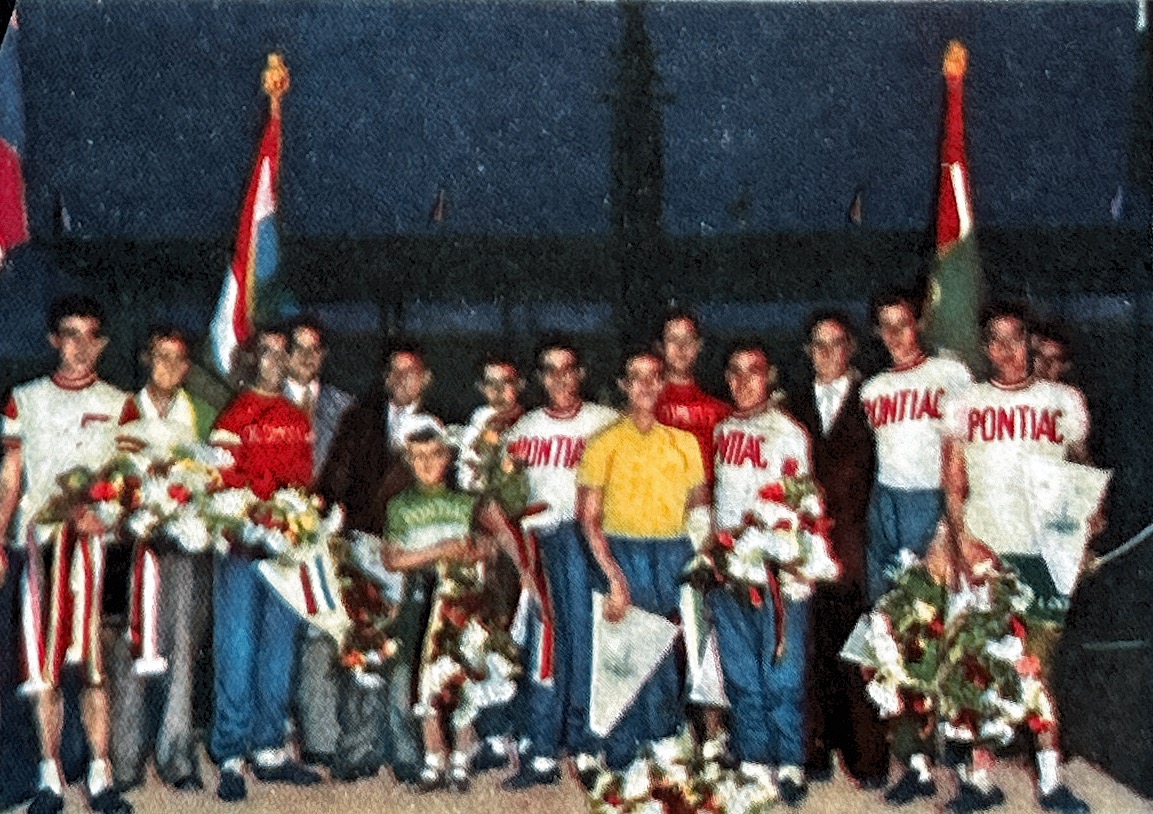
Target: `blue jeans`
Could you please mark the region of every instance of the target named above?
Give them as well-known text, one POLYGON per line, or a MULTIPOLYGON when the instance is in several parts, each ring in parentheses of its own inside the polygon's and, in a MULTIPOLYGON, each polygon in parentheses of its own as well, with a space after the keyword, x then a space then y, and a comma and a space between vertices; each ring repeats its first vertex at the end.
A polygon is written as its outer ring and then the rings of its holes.
POLYGON ((803 765, 805 758, 805 672, 809 633, 809 601, 785 602, 784 648, 780 659, 774 663, 776 643, 775 613, 771 598, 766 596, 762 607, 756 609, 724 589, 710 591, 706 599, 716 631, 725 689, 732 707, 733 749, 739 759, 767 765, 803 765))
POLYGON ((281 747, 285 742, 299 619, 284 601, 280 599, 259 574, 256 563, 229 555, 217 559, 214 587, 215 712, 209 750, 218 762, 247 755, 256 750, 281 747))
MULTIPOLYGON (((605 738, 605 754, 608 767, 618 769, 627 766, 644 744, 675 734, 685 719, 683 691, 684 687, 683 664, 675 652, 663 660, 618 724, 605 738)), ((671 618, 679 617, 680 577, 693 552, 691 544, 686 538, 657 539, 608 536, 610 550, 625 575, 633 606, 671 618)))
POLYGON ((888 572, 898 565, 900 550, 907 549, 919 557, 923 556, 932 540, 944 510, 944 498, 942 490, 900 490, 876 484, 873 489, 868 510, 867 584, 869 601, 872 605, 894 586, 888 572))
POLYGON ((538 541, 553 607, 554 623, 553 673, 551 685, 540 683, 537 676, 537 663, 541 632, 539 608, 534 607, 530 625, 530 636, 525 649, 525 688, 526 700, 524 730, 530 741, 529 756, 557 757, 564 746, 573 752, 592 752, 598 749, 597 738, 589 729, 589 706, 591 687, 591 570, 595 568, 583 537, 574 523, 565 523, 549 533, 539 535, 538 541))

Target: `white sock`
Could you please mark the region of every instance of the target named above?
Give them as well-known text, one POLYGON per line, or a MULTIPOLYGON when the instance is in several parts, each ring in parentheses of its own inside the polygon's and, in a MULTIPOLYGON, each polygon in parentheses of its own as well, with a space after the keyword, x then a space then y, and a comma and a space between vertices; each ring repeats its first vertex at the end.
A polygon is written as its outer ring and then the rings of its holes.
POLYGON ((258 750, 254 753, 253 757, 256 764, 261 767, 268 768, 283 765, 289 757, 283 748, 268 748, 258 750))
POLYGON ((1042 795, 1050 794, 1059 786, 1058 767, 1059 759, 1058 752, 1053 749, 1044 749, 1037 752, 1036 758, 1038 770, 1038 786, 1042 795))
POLYGON ((227 759, 221 763, 220 770, 222 772, 230 772, 238 774, 242 774, 244 763, 243 758, 237 757, 227 759))
POLYGON ((55 760, 47 759, 40 762, 40 788, 49 790, 61 797, 63 793, 62 781, 60 775, 59 768, 55 760))
POLYGON ((799 786, 804 784, 804 772, 801 766, 793 765, 784 765, 779 768, 778 773, 778 781, 790 781, 799 786))
POLYGON ((453 768, 467 768, 470 758, 470 752, 461 750, 454 750, 451 754, 450 761, 453 768))
POLYGON ((919 781, 924 782, 931 780, 931 773, 927 758, 924 754, 919 753, 914 755, 910 758, 909 765, 910 769, 917 774, 919 781))
POLYGON ((546 756, 535 756, 530 762, 531 769, 535 772, 542 773, 553 771, 557 767, 557 762, 554 758, 546 756))
POLYGON ((444 769, 445 763, 445 756, 443 752, 433 752, 425 755, 425 766, 439 771, 444 769))
POLYGON ((773 780, 771 771, 767 765, 745 761, 743 761, 739 768, 741 773, 750 779, 755 781, 765 788, 775 788, 775 784, 773 780))
POLYGON ((508 754, 508 745, 503 737, 495 736, 489 736, 486 740, 486 742, 494 754, 504 756, 508 754))
POLYGON ((972 770, 968 779, 969 783, 984 793, 989 793, 992 789, 992 783, 987 769, 982 768, 972 770))
POLYGON ((90 796, 94 798, 110 786, 108 766, 105 760, 101 759, 93 759, 89 765, 87 782, 90 796))

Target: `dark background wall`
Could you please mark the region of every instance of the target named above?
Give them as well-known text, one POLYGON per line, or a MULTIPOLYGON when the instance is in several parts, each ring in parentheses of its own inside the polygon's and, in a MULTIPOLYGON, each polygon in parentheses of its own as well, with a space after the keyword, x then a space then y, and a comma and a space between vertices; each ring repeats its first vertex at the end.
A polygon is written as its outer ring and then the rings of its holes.
MULTIPOLYGON (((620 345, 649 336, 657 313, 672 300, 701 310, 709 343, 701 366, 706 382, 719 391, 721 348, 734 336, 753 334, 770 341, 788 388, 807 375, 800 349, 804 316, 817 304, 842 303, 864 323, 866 301, 884 286, 915 283, 931 259, 941 97, 940 60, 948 39, 960 37, 972 52, 965 104, 978 232, 991 292, 1020 298, 1071 328, 1079 381, 1094 411, 1096 459, 1116 472, 1105 550, 1149 523, 1153 405, 1150 391, 1150 105, 1148 68, 1135 3, 659 3, 640 7, 601 2, 270 2, 21 0, 21 46, 27 126, 26 174, 34 243, 17 251, 0 282, 0 385, 36 375, 52 365, 41 327, 45 302, 66 288, 92 291, 110 306, 112 339, 103 373, 124 387, 140 384, 133 358, 149 322, 165 318, 203 332, 227 265, 238 209, 265 111, 258 76, 269 50, 284 52, 294 84, 285 104, 280 224, 282 280, 301 306, 317 310, 334 328, 330 377, 355 391, 373 382, 384 336, 412 332, 428 345, 437 380, 431 400, 456 420, 476 403, 472 366, 492 347, 527 359, 535 336, 553 327, 573 331, 590 350, 593 393, 609 399, 620 345), (443 220, 430 216, 441 190, 449 205, 443 220), (864 218, 855 224, 846 215, 858 195, 864 218)), ((1153 795, 1149 697, 1153 554, 1141 550, 1083 582, 1074 603, 1061 673, 1068 746, 1153 795)), ((881 365, 879 346, 870 339, 860 361, 867 373, 881 365)))

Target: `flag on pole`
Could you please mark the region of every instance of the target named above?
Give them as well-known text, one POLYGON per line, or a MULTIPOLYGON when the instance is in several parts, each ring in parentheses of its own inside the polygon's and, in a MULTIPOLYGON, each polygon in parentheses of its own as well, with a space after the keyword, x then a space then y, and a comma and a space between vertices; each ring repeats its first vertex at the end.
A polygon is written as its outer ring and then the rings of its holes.
POLYGON ((927 342, 939 351, 953 353, 975 369, 983 364, 978 322, 984 286, 975 233, 968 165, 966 154, 962 98, 964 78, 968 63, 968 52, 959 41, 949 43, 944 59, 945 93, 945 117, 942 142, 937 221, 937 251, 930 278, 925 317, 927 342))
POLYGON ((241 211, 234 252, 210 327, 212 361, 218 373, 226 377, 230 374, 234 350, 252 335, 258 290, 272 279, 277 270, 279 249, 276 222, 277 195, 281 145, 281 125, 280 102, 289 85, 288 71, 280 55, 270 53, 263 77, 264 89, 270 99, 269 116, 260 145, 241 211))
POLYGON ((27 241, 29 236, 22 162, 25 144, 25 125, 22 90, 22 79, 18 53, 18 28, 16 12, 14 8, 0 47, 0 263, 11 249, 27 241))

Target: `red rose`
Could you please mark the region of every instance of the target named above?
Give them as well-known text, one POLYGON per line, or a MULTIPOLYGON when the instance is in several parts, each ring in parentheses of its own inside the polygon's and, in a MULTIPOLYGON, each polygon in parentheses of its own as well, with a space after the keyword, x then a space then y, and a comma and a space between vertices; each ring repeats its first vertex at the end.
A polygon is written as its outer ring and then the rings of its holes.
POLYGON ((1025 640, 1027 633, 1027 627, 1024 621, 1017 616, 1014 615, 1010 617, 1010 623, 1011 635, 1020 639, 1025 640))
POLYGON ((1041 734, 1050 731, 1054 728, 1054 722, 1050 720, 1046 719, 1035 713, 1026 716, 1026 721, 1031 731, 1037 734, 1041 734))
POLYGON ((938 615, 928 624, 927 629, 930 636, 934 638, 939 638, 943 635, 944 629, 944 622, 938 615))
POLYGON ((735 542, 732 534, 727 531, 722 531, 717 533, 716 540, 719 547, 726 550, 733 550, 735 546, 735 542))
POLYGON ((783 484, 779 482, 773 482, 764 487, 759 493, 761 498, 770 502, 785 503, 785 489, 783 484))
POLYGON ((796 476, 799 468, 799 463, 797 459, 793 457, 789 457, 784 460, 782 467, 782 474, 786 477, 792 477, 796 476))
POLYGON ((102 480, 97 482, 90 487, 89 496, 92 500, 97 502, 114 500, 119 496, 116 487, 109 481, 102 480))
POLYGON ((775 523, 773 527, 774 530, 783 531, 792 531, 792 522, 786 518, 782 518, 775 523))
POLYGON ((977 733, 977 726, 978 716, 976 711, 972 709, 967 708, 961 710, 955 717, 952 723, 955 727, 963 729, 969 729, 972 733, 977 733))
POLYGON ((178 503, 184 505, 192 498, 192 491, 182 484, 176 483, 168 486, 168 495, 178 503))

